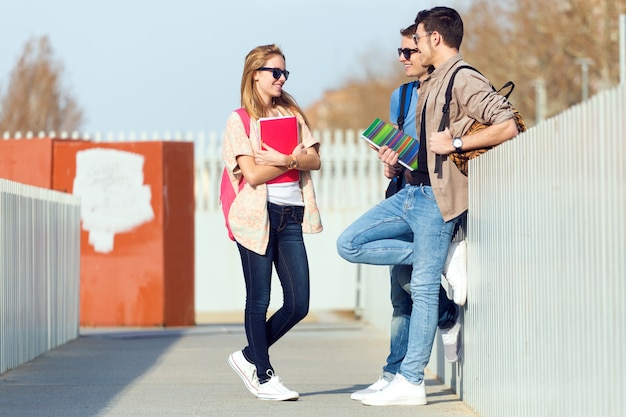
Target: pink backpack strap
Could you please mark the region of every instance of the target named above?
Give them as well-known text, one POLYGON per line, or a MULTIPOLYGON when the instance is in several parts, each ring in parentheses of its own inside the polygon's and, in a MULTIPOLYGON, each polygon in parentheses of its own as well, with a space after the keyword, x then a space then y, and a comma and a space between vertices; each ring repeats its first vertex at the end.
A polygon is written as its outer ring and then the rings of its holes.
MULTIPOLYGON (((242 176, 239 182, 237 191, 235 191, 230 181, 227 169, 225 167, 223 170, 220 187, 220 201, 225 220, 225 224, 227 229, 229 238, 234 241, 235 240, 228 222, 228 215, 232 204, 237 194, 243 187, 245 183, 245 179, 242 176)), ((244 108, 240 108, 235 110, 239 115, 242 121, 247 136, 249 137, 250 133, 250 117, 244 108)))
POLYGON ((245 129, 246 134, 249 138, 250 134, 250 118, 246 110, 242 107, 235 110, 239 115, 241 119, 245 129))

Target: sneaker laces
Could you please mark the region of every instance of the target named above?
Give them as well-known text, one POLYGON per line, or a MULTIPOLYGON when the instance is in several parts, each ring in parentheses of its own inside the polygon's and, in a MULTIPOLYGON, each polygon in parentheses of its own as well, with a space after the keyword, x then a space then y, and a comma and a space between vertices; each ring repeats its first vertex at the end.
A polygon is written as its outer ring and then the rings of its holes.
POLYGON ((381 376, 377 381, 370 385, 367 389, 378 390, 382 389, 383 388, 390 383, 390 382, 384 379, 385 378, 381 376))
POLYGON ((405 377, 398 373, 395 376, 381 391, 386 391, 391 389, 391 390, 397 385, 405 381, 407 381, 405 377))
POLYGON ((266 384, 278 393, 282 394, 291 392, 291 390, 290 390, 283 385, 282 381, 279 376, 275 375, 273 371, 271 369, 265 372, 270 378, 268 381, 260 385, 264 385, 266 384))

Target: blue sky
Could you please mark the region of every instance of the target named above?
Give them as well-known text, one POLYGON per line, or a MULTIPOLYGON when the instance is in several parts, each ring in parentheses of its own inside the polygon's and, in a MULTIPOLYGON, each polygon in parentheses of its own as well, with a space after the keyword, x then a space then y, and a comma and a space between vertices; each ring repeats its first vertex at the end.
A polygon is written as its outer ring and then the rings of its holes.
POLYGON ((0 0, 0 88, 5 89, 11 72, 28 38, 49 35, 55 56, 64 66, 63 83, 77 100, 85 115, 84 130, 89 132, 218 131, 223 129, 228 114, 239 105, 239 86, 244 57, 249 50, 260 44, 277 43, 283 48, 291 74, 286 88, 304 108, 321 97, 324 91, 341 86, 347 78, 361 75, 364 67, 387 68, 397 57, 396 52, 400 39, 399 30, 412 23, 418 10, 441 4, 453 6, 459 2, 388 0, 136 0, 0 0))

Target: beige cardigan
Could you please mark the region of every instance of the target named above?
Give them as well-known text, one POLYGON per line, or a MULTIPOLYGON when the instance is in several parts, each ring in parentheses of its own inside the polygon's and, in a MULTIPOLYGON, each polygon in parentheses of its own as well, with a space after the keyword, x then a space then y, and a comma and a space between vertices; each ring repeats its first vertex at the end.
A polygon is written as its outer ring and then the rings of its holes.
MULTIPOLYGON (((246 183, 233 202, 229 214, 228 221, 236 241, 248 249, 261 255, 265 254, 269 238, 269 219, 267 209, 267 188, 264 183, 255 187, 246 183)), ((256 127, 257 120, 250 118, 250 137, 247 136, 241 119, 237 112, 232 112, 228 118, 223 140, 222 157, 232 183, 237 190, 242 174, 236 160, 237 156, 244 155, 254 156, 253 149, 258 148, 259 141, 256 127)), ((315 192, 309 171, 301 171, 300 182, 305 208, 302 227, 304 233, 318 233, 322 231, 321 217, 316 203, 315 192)), ((319 143, 312 135, 301 115, 296 114, 300 127, 300 140, 307 148, 319 143)), ((285 108, 279 108, 281 114, 290 114, 285 108)))

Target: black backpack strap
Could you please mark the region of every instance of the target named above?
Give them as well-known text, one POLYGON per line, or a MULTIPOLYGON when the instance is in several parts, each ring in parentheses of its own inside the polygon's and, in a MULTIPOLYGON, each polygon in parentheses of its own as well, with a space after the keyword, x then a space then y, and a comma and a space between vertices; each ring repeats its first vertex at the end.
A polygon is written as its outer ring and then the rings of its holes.
POLYGON ((513 91, 515 87, 515 84, 511 81, 509 81, 503 85, 497 92, 498 93, 502 95, 508 100, 508 99, 510 95, 513 91), (502 93, 502 89, 503 90, 507 88, 510 88, 508 92, 506 94, 502 93))
POLYGON ((439 131, 443 131, 447 127, 449 126, 449 112, 450 104, 452 97, 452 91, 455 77, 458 71, 465 68, 471 69, 475 71, 480 73, 479 71, 472 67, 468 65, 463 65, 456 68, 455 69, 449 81, 445 94, 445 101, 444 105, 442 109, 443 116, 439 127, 439 131))
MULTIPOLYGON (((450 103, 452 99, 452 91, 455 77, 458 71, 465 68, 474 70, 479 73, 479 71, 472 67, 468 65, 462 65, 455 68, 449 81, 445 94, 445 102, 443 106, 442 111, 443 115, 440 123, 438 131, 443 131, 447 127, 449 127, 450 119, 449 108, 450 110, 450 103)), ((443 156, 438 154, 436 157, 435 168, 434 172, 438 174, 438 178, 442 178, 442 161, 444 160, 443 156)))
POLYGON ((408 114, 408 110, 412 96, 413 88, 415 88, 415 82, 410 82, 402 85, 399 92, 400 96, 400 104, 398 109, 397 124, 399 130, 403 130, 404 123, 408 114))

